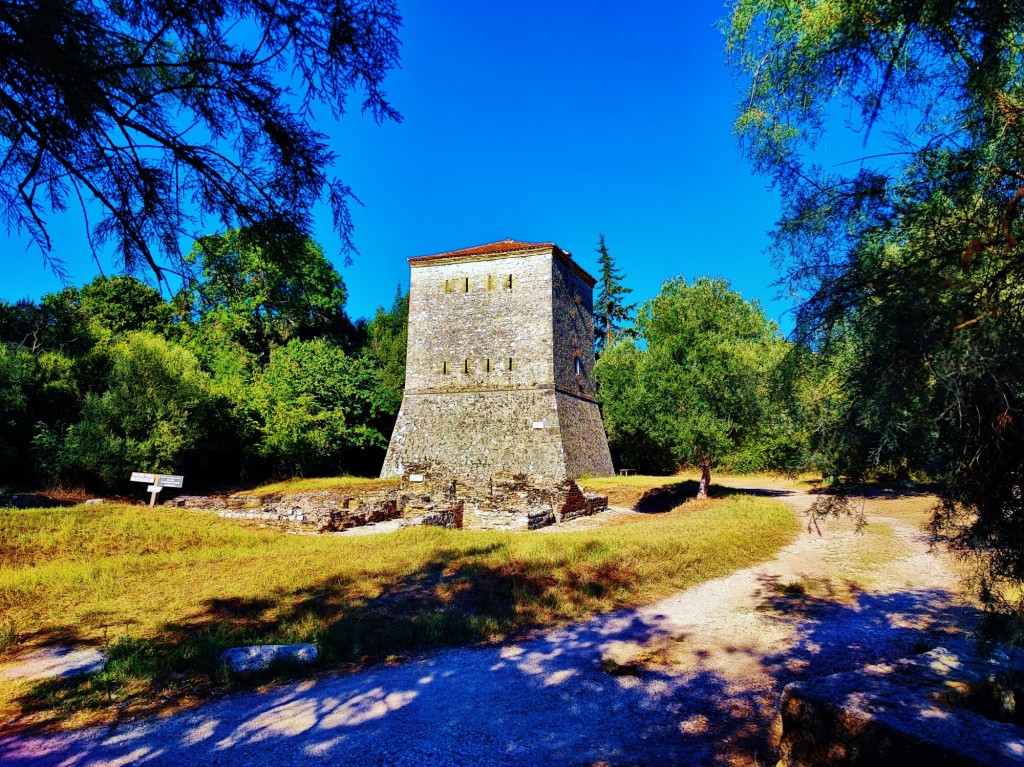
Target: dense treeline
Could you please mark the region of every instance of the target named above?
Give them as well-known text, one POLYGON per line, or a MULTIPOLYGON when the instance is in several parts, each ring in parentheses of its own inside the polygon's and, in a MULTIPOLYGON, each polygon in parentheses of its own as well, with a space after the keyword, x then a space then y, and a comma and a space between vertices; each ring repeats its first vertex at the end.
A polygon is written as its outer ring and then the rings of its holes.
POLYGON ((597 369, 604 420, 617 463, 647 472, 670 472, 682 466, 700 467, 703 477, 700 492, 705 493, 713 466, 743 472, 766 470, 796 471, 822 462, 813 449, 820 441, 814 428, 815 394, 821 382, 816 356, 783 338, 776 324, 766 318, 758 302, 746 300, 723 279, 699 278, 689 285, 682 277, 665 282, 660 294, 640 307, 635 329, 619 335, 599 357, 597 369))
POLYGON ((280 475, 377 471, 401 400, 404 375, 407 298, 398 292, 390 309, 380 309, 372 320, 352 322, 345 313, 346 289, 343 280, 314 242, 299 238, 287 244, 288 258, 263 259, 258 245, 241 231, 201 239, 188 257, 197 276, 169 301, 153 288, 130 276, 100 277, 81 288, 70 287, 34 302, 0 303, 0 485, 21 488, 67 482, 105 489, 121 489, 132 469, 188 474, 191 487, 249 482, 280 475))

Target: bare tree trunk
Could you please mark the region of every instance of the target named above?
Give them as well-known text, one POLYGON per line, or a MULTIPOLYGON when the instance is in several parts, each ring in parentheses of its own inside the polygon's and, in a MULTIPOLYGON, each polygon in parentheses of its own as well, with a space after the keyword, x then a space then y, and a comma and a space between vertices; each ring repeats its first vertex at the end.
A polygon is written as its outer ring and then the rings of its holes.
POLYGON ((708 494, 708 489, 711 482, 711 459, 709 454, 702 449, 700 452, 701 474, 701 478, 696 498, 707 498, 708 494))

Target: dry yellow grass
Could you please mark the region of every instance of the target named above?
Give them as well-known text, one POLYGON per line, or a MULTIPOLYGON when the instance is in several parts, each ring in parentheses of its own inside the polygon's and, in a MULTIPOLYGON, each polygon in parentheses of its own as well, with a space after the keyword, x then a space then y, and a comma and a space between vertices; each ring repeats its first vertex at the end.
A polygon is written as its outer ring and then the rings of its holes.
POLYGON ((244 491, 246 495, 264 497, 286 493, 310 492, 326 490, 349 490, 355 492, 376 490, 396 486, 397 480, 361 477, 342 476, 338 477, 294 478, 261 486, 251 490, 244 491))
POLYGON ((767 499, 738 496, 644 516, 638 522, 573 532, 513 534, 415 528, 377 537, 294 536, 252 529, 205 513, 125 505, 0 512, 0 612, 14 622, 23 647, 58 642, 112 643, 112 661, 102 678, 65 689, 42 685, 29 690, 0 689, 0 719, 40 705, 48 717, 67 717, 69 710, 104 709, 111 686, 129 707, 153 703, 154 694, 221 683, 215 659, 223 647, 238 643, 316 641, 325 665, 373 660, 435 646, 493 640, 534 627, 581 619, 600 611, 649 602, 675 591, 767 558, 797 535, 798 523, 783 505, 767 499))

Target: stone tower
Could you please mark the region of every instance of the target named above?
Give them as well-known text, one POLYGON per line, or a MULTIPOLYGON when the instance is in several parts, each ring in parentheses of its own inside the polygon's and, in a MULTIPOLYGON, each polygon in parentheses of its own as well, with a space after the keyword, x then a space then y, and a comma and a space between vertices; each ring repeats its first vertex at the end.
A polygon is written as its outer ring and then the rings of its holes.
POLYGON ((436 477, 485 478, 500 473, 523 474, 538 478, 575 479, 584 474, 606 476, 614 471, 596 398, 592 292, 595 280, 553 243, 530 243, 507 240, 451 252, 408 259, 411 267, 407 364, 404 396, 381 476, 398 477, 414 472, 436 477))

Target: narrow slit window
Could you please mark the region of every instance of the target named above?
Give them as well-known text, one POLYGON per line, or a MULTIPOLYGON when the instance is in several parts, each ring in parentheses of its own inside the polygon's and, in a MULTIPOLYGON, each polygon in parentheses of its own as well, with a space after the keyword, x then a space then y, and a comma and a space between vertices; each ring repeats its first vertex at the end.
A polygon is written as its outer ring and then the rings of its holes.
POLYGON ((492 372, 491 362, 490 358, 485 358, 484 365, 484 371, 488 373, 492 372))
POLYGON ((508 371, 511 372, 514 370, 514 360, 511 356, 508 359, 508 371))
POLYGON ((513 274, 508 274, 504 276, 503 285, 503 289, 511 291, 513 287, 513 274))
POLYGON ((468 277, 465 277, 463 283, 463 291, 464 293, 468 293, 470 288, 470 281, 468 277))
POLYGON ((583 367, 580 358, 576 357, 574 360, 574 375, 583 375, 583 367))
POLYGON ((463 365, 463 372, 467 374, 471 372, 470 359, 466 358, 463 365))
POLYGON ((449 368, 447 360, 443 360, 442 363, 441 370, 442 374, 446 375, 449 374, 449 368))

